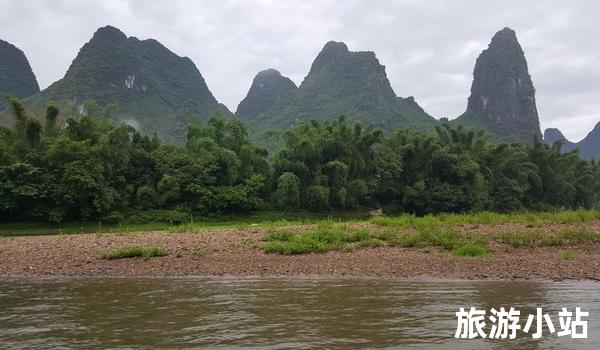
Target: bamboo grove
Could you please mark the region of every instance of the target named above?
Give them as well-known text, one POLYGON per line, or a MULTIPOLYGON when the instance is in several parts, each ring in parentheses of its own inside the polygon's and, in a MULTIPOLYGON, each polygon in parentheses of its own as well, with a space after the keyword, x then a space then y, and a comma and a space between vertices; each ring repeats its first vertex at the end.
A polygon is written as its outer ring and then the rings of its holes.
POLYGON ((597 207, 600 202, 600 167, 596 161, 582 159, 577 152, 561 153, 561 144, 547 145, 540 140, 532 140, 531 144, 489 143, 484 132, 440 123, 430 135, 401 129, 389 134, 359 125, 350 125, 342 118, 329 122, 312 121, 298 124, 279 134, 280 148, 273 155, 248 141, 248 128, 238 120, 213 117, 204 124, 188 127, 187 143, 182 145, 162 144, 157 136, 143 135, 127 124, 115 125, 107 119, 84 115, 71 118, 61 125, 57 122, 58 110, 54 104, 48 104, 44 118, 31 116, 17 99, 9 99, 15 119, 14 127, 0 127, 0 219, 5 222, 119 221, 152 210, 197 217, 240 214, 273 210, 348 211, 381 208, 388 213, 412 213, 417 214, 491 211, 500 212, 554 210, 597 207))

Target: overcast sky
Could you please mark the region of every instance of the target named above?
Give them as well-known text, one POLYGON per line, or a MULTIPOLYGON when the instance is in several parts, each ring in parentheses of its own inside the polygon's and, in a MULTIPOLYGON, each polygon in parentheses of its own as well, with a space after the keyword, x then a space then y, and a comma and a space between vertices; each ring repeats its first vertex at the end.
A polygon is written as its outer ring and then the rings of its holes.
POLYGON ((110 24, 120 28, 125 34, 143 39, 154 38, 179 55, 190 57, 196 64, 216 98, 234 111, 249 87, 253 77, 259 70, 271 67, 300 84, 315 57, 328 40, 344 41, 352 51, 366 50, 374 51, 382 64, 386 66, 388 76, 397 95, 405 97, 412 94, 425 110, 436 117, 455 117, 465 111, 476 56, 486 47, 494 33, 506 26, 515 29, 526 56, 537 93, 537 102, 542 128, 559 127, 570 140, 577 141, 586 135, 600 119, 600 1, 531 1, 403 0, 391 1, 325 0, 321 1, 229 0, 203 1, 181 0, 157 1, 123 0, 84 1, 72 0, 0 0, 0 38, 15 44, 26 53, 42 88, 61 78, 82 45, 89 40, 98 27, 110 24))

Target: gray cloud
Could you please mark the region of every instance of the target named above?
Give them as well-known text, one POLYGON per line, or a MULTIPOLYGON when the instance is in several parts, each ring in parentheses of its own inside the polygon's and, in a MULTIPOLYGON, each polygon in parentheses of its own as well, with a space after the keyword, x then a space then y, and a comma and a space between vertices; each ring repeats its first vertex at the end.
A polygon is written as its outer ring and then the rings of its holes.
POLYGON ((478 53, 485 48, 494 33, 507 25, 515 29, 525 52, 537 91, 538 107, 543 128, 557 127, 575 141, 583 137, 600 119, 600 43, 597 39, 600 27, 597 15, 600 11, 600 1, 474 1, 405 0, 390 1, 326 0, 316 1, 232 0, 210 1, 174 0, 163 2, 106 0, 99 2, 68 0, 40 1, 22 1, 0 0, 0 36, 21 48, 28 56, 40 83, 44 87, 61 78, 80 48, 98 27, 108 24, 116 26, 132 37, 157 39, 179 55, 190 57, 197 65, 217 99, 233 110, 245 95, 256 72, 267 67, 276 68, 299 84, 307 73, 314 58, 326 41, 333 40, 346 42, 351 50, 373 50, 387 69, 389 80, 399 96, 413 95, 426 110, 437 117, 455 117, 464 111, 470 87, 472 70, 478 53))

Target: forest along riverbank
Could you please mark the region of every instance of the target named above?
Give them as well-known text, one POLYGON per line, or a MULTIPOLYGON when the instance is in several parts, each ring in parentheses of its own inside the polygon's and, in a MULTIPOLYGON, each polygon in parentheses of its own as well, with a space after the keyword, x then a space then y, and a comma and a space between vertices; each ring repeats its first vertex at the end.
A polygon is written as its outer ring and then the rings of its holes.
POLYGON ((8 237, 0 238, 0 276, 276 276, 280 275, 295 276, 309 275, 361 277, 492 279, 600 280, 600 220, 595 219, 577 223, 519 222, 506 222, 491 224, 468 224, 452 225, 440 222, 437 218, 401 219, 384 218, 367 221, 344 223, 323 222, 311 225, 212 229, 195 232, 192 227, 181 226, 169 232, 111 233, 8 237))

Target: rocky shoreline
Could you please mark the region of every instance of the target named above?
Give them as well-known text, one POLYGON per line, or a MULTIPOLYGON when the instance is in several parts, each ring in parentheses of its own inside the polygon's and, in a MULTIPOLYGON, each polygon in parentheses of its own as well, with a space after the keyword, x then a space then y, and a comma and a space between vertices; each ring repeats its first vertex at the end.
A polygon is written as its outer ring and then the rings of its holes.
POLYGON ((161 277, 196 276, 305 276, 398 278, 406 279, 421 278, 523 280, 533 279, 554 280, 600 280, 600 244, 593 243, 568 246, 549 246, 516 248, 494 241, 489 243, 492 254, 485 258, 456 257, 449 252, 437 249, 391 247, 363 248, 351 252, 337 251, 316 254, 290 255, 266 254, 259 248, 265 229, 224 229, 193 233, 144 232, 133 234, 90 234, 4 238, 0 239, 0 277, 29 276, 33 277, 54 276, 161 277), (165 247, 170 255, 151 259, 135 258, 108 260, 102 258, 102 254, 109 250, 133 245, 165 247), (577 253, 577 258, 565 259, 561 255, 566 249, 577 253))

